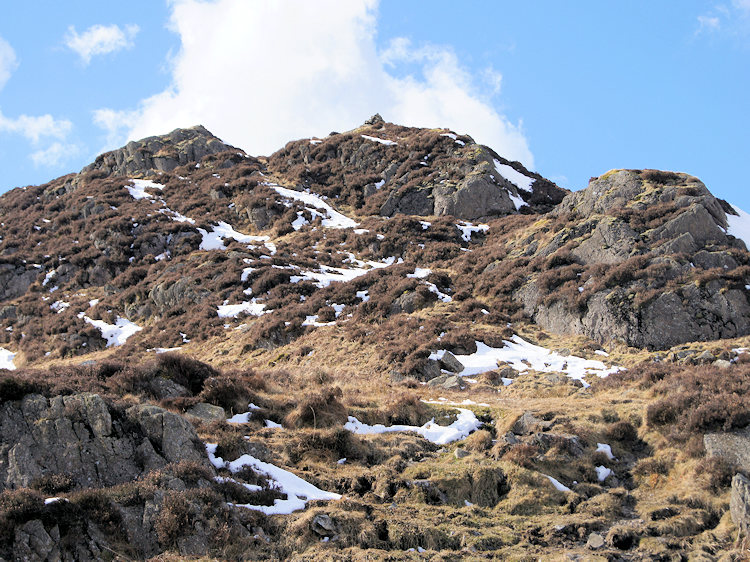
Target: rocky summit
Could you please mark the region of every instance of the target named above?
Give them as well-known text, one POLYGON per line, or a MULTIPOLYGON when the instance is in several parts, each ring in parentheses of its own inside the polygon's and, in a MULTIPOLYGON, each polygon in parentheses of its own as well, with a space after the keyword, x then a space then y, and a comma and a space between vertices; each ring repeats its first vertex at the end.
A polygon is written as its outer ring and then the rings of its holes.
POLYGON ((293 141, 268 157, 249 155, 198 126, 134 142, 99 157, 83 169, 40 186, 19 187, 0 196, 0 385, 0 558, 6 560, 182 559, 389 560, 571 559, 576 560, 741 560, 750 524, 747 475, 750 470, 750 252, 750 218, 688 174, 656 170, 611 170, 572 193, 456 131, 398 126, 375 115, 355 130, 293 141))

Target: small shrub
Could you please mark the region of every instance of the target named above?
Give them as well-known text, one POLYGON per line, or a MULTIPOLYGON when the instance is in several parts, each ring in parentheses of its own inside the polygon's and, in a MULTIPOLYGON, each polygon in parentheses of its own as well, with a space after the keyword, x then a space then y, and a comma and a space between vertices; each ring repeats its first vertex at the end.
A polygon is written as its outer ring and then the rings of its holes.
POLYGON ((606 434, 608 438, 615 441, 632 443, 638 439, 638 433, 634 426, 629 421, 620 421, 607 428, 606 434))
POLYGON ((17 490, 7 490, 0 493, 0 516, 8 520, 18 523, 22 523, 35 518, 39 517, 44 507, 44 498, 39 492, 32 490, 22 488, 17 490))
POLYGON ((719 493, 723 490, 731 486, 732 479, 738 471, 739 467, 734 463, 722 457, 712 456, 701 459, 697 465, 695 471, 697 476, 703 476, 709 489, 715 493, 719 493))
POLYGON ((154 527, 156 531, 159 543, 165 546, 171 546, 175 544, 177 539, 184 530, 188 529, 190 524, 190 506, 183 492, 165 495, 163 504, 158 513, 154 527))
POLYGON ((42 493, 49 496, 53 496, 59 494, 68 492, 72 490, 75 484, 72 478, 66 474, 48 474, 36 478, 30 482, 29 487, 42 493))
POLYGON ((479 430, 468 436, 464 441, 464 446, 467 450, 477 452, 483 452, 489 450, 493 444, 492 434, 486 430, 479 430))
POLYGON ((525 443, 517 443, 519 444, 512 445, 508 451, 503 455, 502 459, 526 468, 532 468, 535 459, 539 453, 539 449, 533 445, 525 443))
POLYGON ((663 456, 657 457, 649 457, 638 461, 632 469, 632 474, 639 476, 647 476, 653 474, 665 475, 668 474, 674 465, 674 458, 663 456))
POLYGON ((371 449, 360 437, 342 428, 332 428, 324 430, 314 430, 306 432, 286 441, 284 450, 291 463, 295 464, 308 456, 329 462, 333 462, 344 457, 350 460, 365 460, 371 455, 371 449))
POLYGON ((340 400, 343 394, 340 388, 334 387, 324 390, 301 401, 286 417, 283 426, 297 428, 304 427, 321 428, 341 425, 347 421, 347 412, 340 400))

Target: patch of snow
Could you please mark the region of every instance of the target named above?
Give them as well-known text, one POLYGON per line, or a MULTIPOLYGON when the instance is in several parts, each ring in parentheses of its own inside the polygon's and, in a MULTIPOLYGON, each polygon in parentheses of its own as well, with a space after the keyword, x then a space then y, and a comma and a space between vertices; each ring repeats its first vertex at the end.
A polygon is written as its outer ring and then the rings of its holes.
POLYGON ((327 322, 318 322, 319 315, 308 315, 304 320, 301 325, 304 326, 322 327, 335 325, 336 323, 335 321, 327 322))
POLYGON ((509 191, 508 190, 508 194, 516 209, 517 210, 519 210, 524 206, 528 204, 519 196, 514 195, 509 191))
POLYGON ((171 353, 172 352, 181 351, 182 348, 178 346, 179 347, 163 348, 153 348, 153 349, 147 351, 151 351, 153 350, 156 354, 171 353))
POLYGON ((364 135, 361 135, 362 138, 388 146, 393 146, 398 144, 396 142, 385 139, 383 139, 366 135, 362 134, 364 135))
POLYGON ((117 315, 115 325, 109 324, 102 320, 93 320, 81 312, 79 316, 87 322, 100 330, 103 338, 107 340, 107 347, 123 345, 127 339, 142 329, 142 328, 128 320, 117 315))
POLYGON ((361 299, 362 302, 368 302, 370 299, 370 297, 367 290, 363 291, 357 291, 355 295, 357 298, 361 299))
POLYGON ((431 272, 431 270, 427 268, 416 267, 413 273, 407 274, 407 278, 423 279, 429 276, 431 272))
POLYGON ((354 229, 353 232, 358 235, 361 235, 370 232, 368 229, 364 229, 360 228, 361 229, 354 229))
POLYGON ((750 249, 750 214, 741 209, 735 205, 731 205, 738 216, 727 214, 726 215, 728 226, 727 233, 742 240, 750 249))
POLYGON ((186 222, 190 224, 195 224, 196 221, 193 219, 185 216, 173 210, 166 207, 160 208, 159 212, 163 214, 168 214, 170 219, 174 221, 182 223, 186 222))
POLYGON ((272 421, 273 420, 265 420, 265 424, 266 428, 282 428, 282 425, 272 421))
POLYGON ((265 304, 256 302, 254 298, 250 301, 246 301, 242 303, 230 305, 220 305, 217 310, 218 316, 221 318, 234 318, 243 313, 255 316, 260 316, 269 312, 270 311, 265 311, 265 304))
MULTIPOLYGON (((271 239, 267 236, 259 236, 242 234, 233 229, 233 227, 224 221, 220 221, 213 229, 210 233, 203 229, 199 228, 197 229, 203 237, 199 250, 226 250, 223 240, 227 238, 233 239, 240 243, 249 244, 260 242, 267 242, 271 239)), ((270 252, 275 253, 275 246, 273 250, 269 247, 270 252)))
POLYGON ((602 482, 612 474, 612 470, 606 467, 602 466, 597 466, 595 468, 597 475, 598 481, 602 482))
POLYGON ((299 201, 306 205, 308 211, 312 213, 314 217, 319 215, 322 219, 322 226, 328 228, 353 228, 358 226, 358 223, 335 210, 326 202, 320 196, 310 193, 298 191, 286 188, 273 184, 266 184, 271 188, 284 197, 299 201))
POLYGON ((606 351, 602 350, 595 350, 594 353, 601 356, 608 357, 609 355, 606 351))
POLYGON ((50 305, 50 309, 54 311, 59 314, 60 313, 61 313, 65 310, 70 307, 70 303, 65 302, 60 300, 57 301, 50 305))
POLYGON ((615 460, 615 458, 612 452, 611 447, 610 445, 602 443, 597 443, 597 448, 595 452, 601 452, 605 454, 609 460, 615 460))
POLYGON ((316 145, 321 143, 324 141, 317 139, 310 139, 310 141, 309 141, 311 145, 316 145))
POLYGON ((100 301, 100 299, 91 299, 89 302, 89 307, 93 307, 97 305, 100 301))
POLYGON ((375 183, 374 185, 377 191, 378 190, 380 189, 385 185, 386 181, 385 179, 381 179, 381 180, 375 183))
POLYGON ((236 414, 230 418, 226 419, 226 423, 235 424, 244 424, 249 423, 252 412, 246 412, 244 413, 236 414))
POLYGON ((52 279, 52 278, 56 276, 56 270, 52 270, 46 274, 44 279, 42 283, 42 286, 46 286, 52 279))
POLYGON ((477 429, 482 425, 471 410, 458 408, 459 414, 455 422, 448 426, 440 426, 432 420, 420 427, 416 426, 402 425, 385 426, 381 424, 369 425, 359 422, 356 418, 349 416, 344 428, 356 434, 379 434, 389 432, 416 432, 428 440, 439 445, 447 444, 464 438, 477 429))
POLYGON ((149 180, 137 179, 131 179, 133 186, 124 186, 129 192, 132 197, 137 200, 140 199, 151 198, 154 196, 144 191, 148 188, 163 190, 164 186, 153 182, 149 180))
POLYGON ((345 463, 347 460, 347 458, 342 458, 338 460, 337 459, 337 464, 341 465, 345 463))
POLYGON ((602 378, 621 370, 621 367, 608 367, 600 361, 586 359, 572 355, 564 356, 540 346, 534 345, 524 340, 519 335, 513 335, 510 340, 504 340, 505 347, 501 348, 493 348, 480 341, 476 341, 477 351, 469 355, 455 355, 464 367, 461 376, 472 376, 496 369, 499 362, 504 362, 521 373, 530 369, 542 372, 559 372, 582 382, 585 387, 590 385, 584 381, 585 375, 592 374, 602 378))
POLYGON ((52 497, 48 498, 45 498, 44 503, 46 505, 48 505, 60 502, 65 502, 69 501, 65 498, 57 497, 52 497))
POLYGON ((515 169, 508 165, 500 163, 497 159, 494 159, 495 168, 498 173, 517 187, 528 192, 532 192, 532 186, 535 181, 535 178, 531 178, 515 170, 515 169))
POLYGON ((249 267, 243 269, 241 276, 241 282, 246 282, 251 274, 255 271, 256 271, 257 268, 249 267))
POLYGON ((439 136, 442 136, 450 138, 457 144, 462 145, 460 146, 465 146, 465 142, 459 139, 457 139, 457 135, 453 133, 444 133, 439 136))
POLYGON ((16 368, 13 362, 13 360, 16 354, 4 348, 0 347, 0 369, 15 370, 16 368))
POLYGON ((549 480, 558 491, 564 492, 568 492, 572 491, 568 487, 564 485, 554 478, 548 475, 544 474, 541 474, 549 480))
POLYGON ((477 232, 486 232, 489 230, 489 226, 485 224, 476 225, 476 226, 471 223, 467 222, 457 223, 456 226, 462 233, 462 239, 468 243, 471 239, 472 235, 477 232))
POLYGON ((302 212, 298 212, 297 214, 297 218, 291 223, 291 225, 294 229, 295 230, 299 230, 305 225, 310 223, 307 220, 304 216, 302 212))
POLYGON ((347 282, 366 274, 374 269, 386 267, 396 262, 395 258, 392 257, 380 262, 367 261, 369 262, 358 262, 370 268, 361 267, 353 268, 339 268, 322 265, 319 272, 311 271, 302 271, 300 276, 292 276, 291 282, 296 283, 305 280, 315 281, 316 286, 323 288, 327 287, 334 282, 347 282))
POLYGON ((255 472, 263 474, 282 494, 286 494, 287 499, 275 499, 273 506, 265 506, 245 504, 234 504, 235 506, 260 511, 267 515, 286 514, 305 508, 307 501, 316 500, 336 500, 341 499, 341 495, 325 491, 318 488, 294 474, 277 466, 262 461, 250 455, 246 454, 231 462, 226 462, 215 456, 217 445, 207 443, 206 448, 209 459, 216 468, 227 468, 230 472, 235 473, 246 467, 252 468, 255 472))
POLYGON ((452 302, 452 297, 446 294, 441 292, 434 283, 424 282, 430 292, 432 292, 437 295, 438 299, 443 302, 447 303, 452 302))

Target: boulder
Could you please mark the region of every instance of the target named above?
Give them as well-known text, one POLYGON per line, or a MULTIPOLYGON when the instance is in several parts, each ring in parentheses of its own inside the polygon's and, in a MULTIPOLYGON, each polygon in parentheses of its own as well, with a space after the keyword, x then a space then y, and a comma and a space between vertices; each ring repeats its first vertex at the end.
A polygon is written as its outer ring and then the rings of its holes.
POLYGON ((463 388, 462 380, 457 376, 453 375, 454 376, 448 376, 442 384, 441 386, 446 390, 459 390, 463 388))
POLYGON ((319 513, 314 516, 310 524, 310 530, 317 535, 323 537, 334 537, 337 533, 337 526, 334 520, 328 515, 324 513, 319 513))
POLYGON ((462 363, 449 351, 445 351, 443 355, 439 360, 441 367, 446 370, 455 373, 459 373, 463 371, 464 367, 462 363))
POLYGON ((591 533, 587 540, 586 546, 594 551, 603 547, 605 543, 605 539, 601 534, 597 533, 591 533))
POLYGON ((187 418, 194 418, 199 420, 209 422, 211 421, 226 420, 226 413, 223 407, 201 402, 191 407, 185 412, 187 418))
POLYGON ((704 436, 704 445, 707 455, 712 456, 721 457, 737 465, 744 470, 750 470, 750 429, 733 432, 726 432, 706 433, 704 436))

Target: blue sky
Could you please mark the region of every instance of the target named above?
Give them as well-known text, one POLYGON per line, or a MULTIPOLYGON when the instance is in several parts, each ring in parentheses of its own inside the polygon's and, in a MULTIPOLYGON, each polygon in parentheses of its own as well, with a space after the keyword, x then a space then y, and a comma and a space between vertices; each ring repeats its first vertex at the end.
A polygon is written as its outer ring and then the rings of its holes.
POLYGON ((696 175, 716 194, 750 211, 750 191, 745 186, 744 166, 750 156, 750 95, 750 0, 658 2, 542 1, 537 2, 412 0, 254 0, 134 0, 129 3, 76 0, 72 2, 26 2, 8 6, 0 23, 0 192, 21 185, 41 183, 84 166, 103 150, 114 148, 128 140, 199 123, 252 154, 270 154, 287 140, 356 127, 375 111, 392 121, 415 126, 445 126, 467 134, 571 189, 584 188, 590 178, 613 168, 656 168, 683 171, 696 175))

